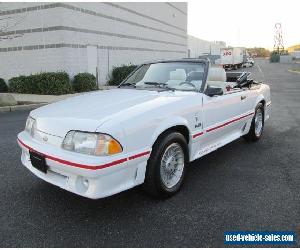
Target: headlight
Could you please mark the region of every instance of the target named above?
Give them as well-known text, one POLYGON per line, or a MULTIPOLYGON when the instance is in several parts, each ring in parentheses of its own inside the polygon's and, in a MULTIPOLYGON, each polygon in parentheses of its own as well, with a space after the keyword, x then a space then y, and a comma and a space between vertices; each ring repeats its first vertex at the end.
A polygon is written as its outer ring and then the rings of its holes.
POLYGON ((33 129, 35 126, 35 119, 33 119, 33 118, 29 116, 27 119, 25 127, 25 132, 26 130, 29 134, 33 135, 34 129, 33 129))
POLYGON ((122 152, 122 147, 119 142, 110 136, 106 134, 75 131, 70 131, 66 136, 62 144, 62 148, 66 150, 84 154, 99 156, 107 156, 116 154, 122 152))

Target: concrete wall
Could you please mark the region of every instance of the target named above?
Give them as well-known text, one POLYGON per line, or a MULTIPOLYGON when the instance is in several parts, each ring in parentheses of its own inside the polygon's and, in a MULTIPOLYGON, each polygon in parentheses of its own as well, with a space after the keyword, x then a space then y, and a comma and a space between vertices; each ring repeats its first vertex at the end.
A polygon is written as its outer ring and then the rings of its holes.
POLYGON ((280 58, 280 63, 292 63, 293 59, 294 58, 290 55, 281 55, 280 58))
POLYGON ((290 54, 293 58, 300 59, 300 51, 292 51, 294 52, 290 52, 290 54))
POLYGON ((81 2, 71 3, 1 3, 0 26, 5 22, 10 22, 7 29, 0 34, 0 77, 7 79, 22 74, 26 75, 37 72, 46 71, 66 71, 72 76, 80 72, 90 72, 98 75, 100 84, 106 83, 109 72, 114 66, 131 63, 136 64, 149 60, 157 59, 180 58, 187 56, 187 3, 178 2, 174 3, 126 3, 122 2, 114 3, 85 3, 81 2))

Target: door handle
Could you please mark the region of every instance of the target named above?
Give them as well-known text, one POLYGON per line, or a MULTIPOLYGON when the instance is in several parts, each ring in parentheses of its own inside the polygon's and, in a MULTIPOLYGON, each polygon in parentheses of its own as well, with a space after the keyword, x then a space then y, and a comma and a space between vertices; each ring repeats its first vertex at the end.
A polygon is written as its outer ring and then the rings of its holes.
POLYGON ((245 95, 242 95, 241 98, 241 100, 243 100, 247 98, 245 95))

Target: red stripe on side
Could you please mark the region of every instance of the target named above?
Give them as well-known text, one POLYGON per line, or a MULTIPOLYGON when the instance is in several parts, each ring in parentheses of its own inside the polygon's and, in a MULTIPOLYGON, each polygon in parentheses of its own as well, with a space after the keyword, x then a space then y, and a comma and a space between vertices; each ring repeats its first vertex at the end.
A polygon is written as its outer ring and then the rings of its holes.
POLYGON ((203 135, 203 132, 199 132, 201 133, 197 133, 193 135, 193 138, 199 137, 199 136, 203 135))
POLYGON ((24 143, 18 138, 18 142, 25 147, 31 151, 37 152, 38 153, 42 155, 46 158, 69 166, 80 168, 92 170, 97 170, 102 169, 124 163, 125 162, 128 160, 132 160, 146 155, 150 154, 150 151, 145 152, 135 155, 131 156, 128 158, 124 158, 105 164, 96 166, 86 165, 81 164, 68 161, 61 159, 48 155, 41 153, 35 150, 29 146, 24 143))
POLYGON ((232 120, 220 125, 206 130, 206 132, 210 132, 215 130, 226 126, 230 124, 240 120, 244 118, 254 114, 254 112, 251 113, 238 118, 232 120))
POLYGON ((131 160, 144 156, 150 154, 150 151, 145 151, 147 152, 140 153, 129 157, 128 159, 131 160))

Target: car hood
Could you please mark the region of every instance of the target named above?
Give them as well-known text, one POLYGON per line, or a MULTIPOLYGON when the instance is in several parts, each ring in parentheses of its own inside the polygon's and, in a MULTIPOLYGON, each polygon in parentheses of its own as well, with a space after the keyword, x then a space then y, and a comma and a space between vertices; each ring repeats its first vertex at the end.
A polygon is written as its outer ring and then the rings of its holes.
POLYGON ((73 97, 51 104, 42 107, 31 112, 31 116, 37 121, 37 129, 44 132, 54 135, 64 137, 67 132, 71 130, 90 131, 94 131, 105 122, 118 113, 122 113, 122 114, 133 107, 142 106, 149 102, 161 103, 163 104, 167 99, 175 101, 173 97, 179 96, 175 94, 170 94, 170 91, 164 91, 162 92, 145 90, 123 89, 113 89, 93 92, 73 97))

